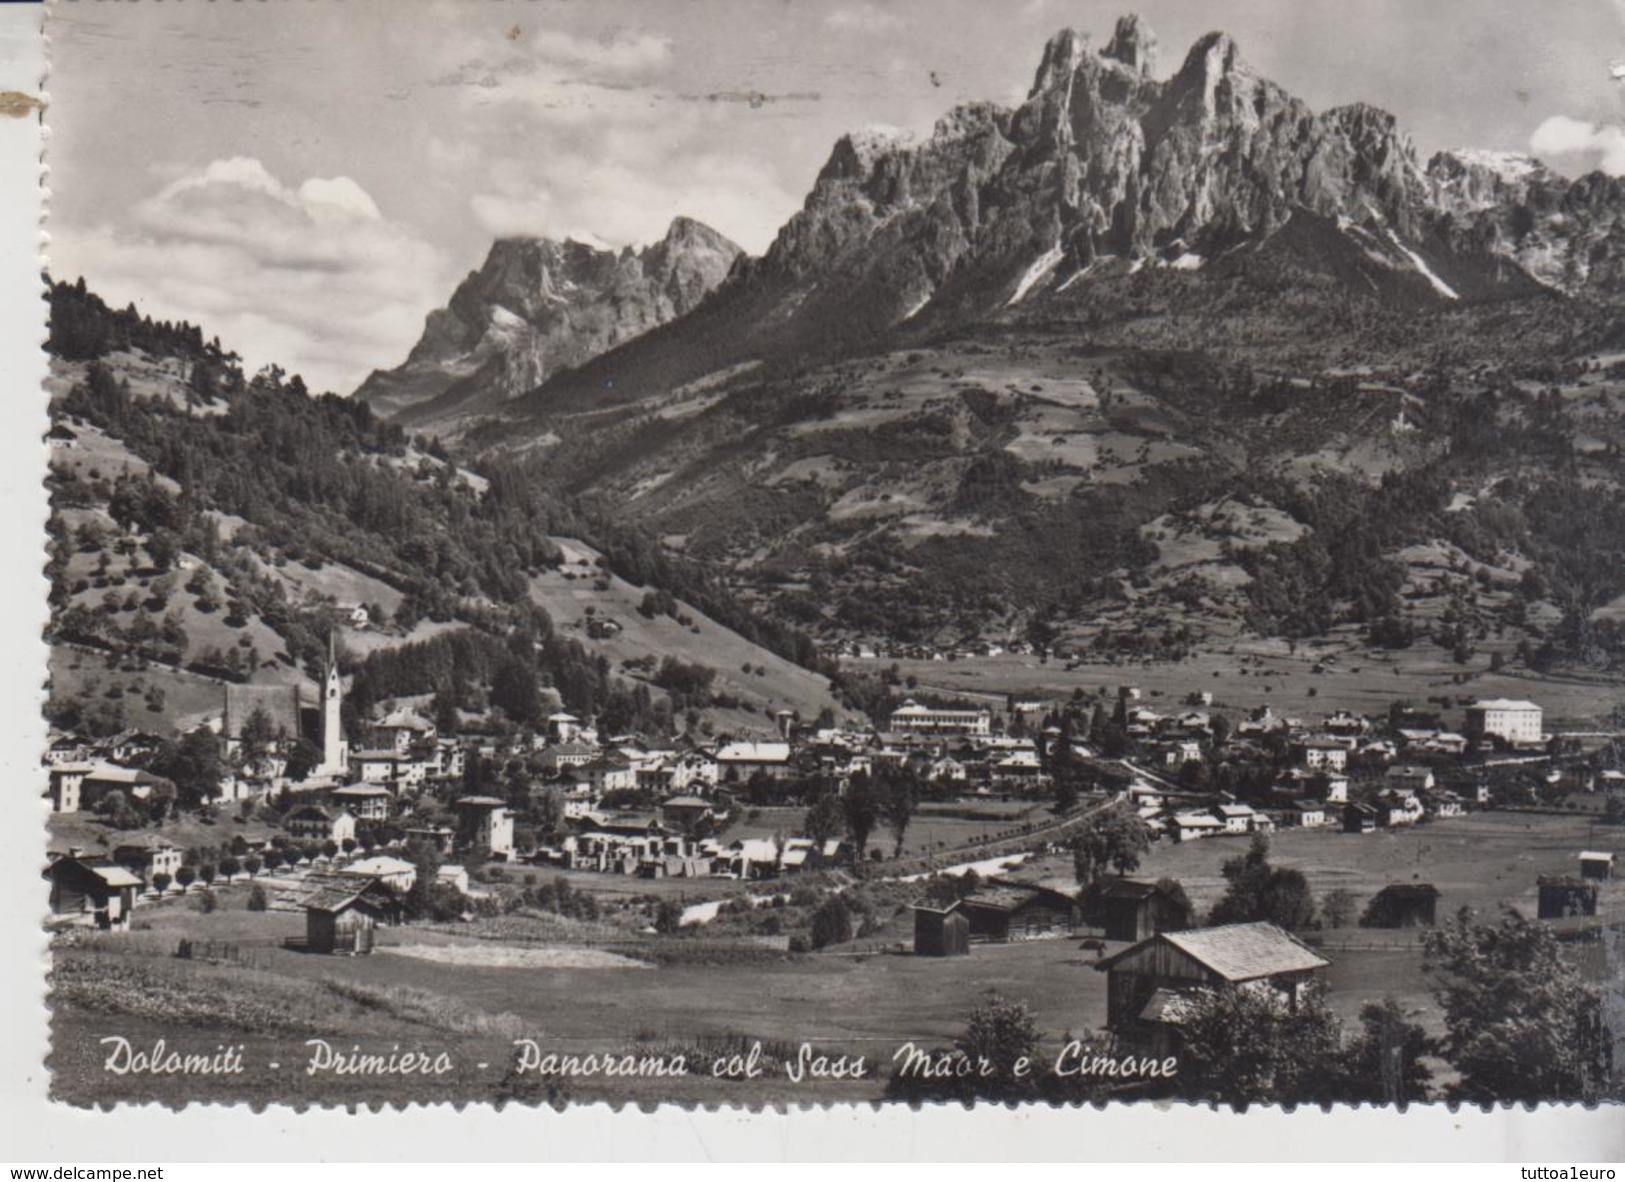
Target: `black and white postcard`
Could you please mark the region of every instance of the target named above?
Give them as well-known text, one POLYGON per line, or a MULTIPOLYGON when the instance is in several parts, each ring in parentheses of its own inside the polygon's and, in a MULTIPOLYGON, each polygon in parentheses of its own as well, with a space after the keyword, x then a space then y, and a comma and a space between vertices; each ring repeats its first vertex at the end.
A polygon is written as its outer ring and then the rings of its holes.
POLYGON ((41 601, 18 652, 44 651, 42 747, 17 764, 15 828, 41 834, 12 907, 45 926, 49 1097, 61 1106, 625 1106, 1218 1105, 1225 1109, 1617 1104, 1625 1093, 1625 30, 1619 5, 1258 3, 930 2, 99 4, 48 6, 49 83, 0 97, 46 130, 42 316, 49 375, 27 432, 45 457, 41 601))

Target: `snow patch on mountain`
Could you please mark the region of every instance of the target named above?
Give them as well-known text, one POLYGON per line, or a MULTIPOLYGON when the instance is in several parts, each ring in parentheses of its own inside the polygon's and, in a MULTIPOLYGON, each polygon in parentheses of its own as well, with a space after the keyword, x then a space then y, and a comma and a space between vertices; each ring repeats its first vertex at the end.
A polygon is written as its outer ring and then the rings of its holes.
POLYGON ((1060 262, 1064 254, 1063 248, 1057 243, 1032 263, 1020 279, 1014 292, 1007 302, 1007 306, 1012 306, 1018 303, 1040 282, 1051 273, 1060 262))

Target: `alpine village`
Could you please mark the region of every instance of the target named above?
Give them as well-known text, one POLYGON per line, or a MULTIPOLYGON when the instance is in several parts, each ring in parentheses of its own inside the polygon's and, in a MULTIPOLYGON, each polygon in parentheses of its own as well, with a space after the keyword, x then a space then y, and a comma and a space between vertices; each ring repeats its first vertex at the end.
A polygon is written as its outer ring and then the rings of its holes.
POLYGON ((403 362, 346 393, 317 392, 273 364, 253 373, 208 328, 108 306, 83 280, 49 278, 49 742, 37 784, 49 842, 36 904, 50 913, 53 1089, 61 1099, 361 1103, 419 1100, 723 1102, 1180 1099, 1235 1104, 1591 1101, 1625 1095, 1625 180, 1561 177, 1532 158, 1462 149, 1423 160, 1391 115, 1361 104, 1317 113, 1250 69, 1235 42, 1215 32, 1161 73, 1151 30, 1125 16, 1102 44, 1068 30, 1046 44, 1026 102, 958 107, 928 137, 845 136, 768 252, 755 258, 677 210, 666 238, 640 250, 536 239, 497 240, 403 362), (103 1075, 109 1031, 139 1050, 206 1043, 283 1072, 103 1075), (339 1058, 455 1048, 437 1072, 303 1071, 313 1045, 339 1058))

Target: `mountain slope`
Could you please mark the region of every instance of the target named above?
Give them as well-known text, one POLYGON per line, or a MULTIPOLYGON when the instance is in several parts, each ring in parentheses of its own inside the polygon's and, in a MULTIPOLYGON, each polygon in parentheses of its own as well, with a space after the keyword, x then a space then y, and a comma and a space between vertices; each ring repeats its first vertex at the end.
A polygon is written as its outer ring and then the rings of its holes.
POLYGON ((1539 285, 1575 296, 1618 295, 1625 245, 1625 184, 1597 176, 1570 183, 1531 160, 1484 153, 1442 153, 1424 165, 1392 115, 1360 103, 1318 113, 1251 69, 1232 39, 1218 32, 1199 39, 1169 78, 1153 77, 1154 39, 1138 18, 1124 17, 1105 49, 1094 50, 1083 33, 1065 30, 1047 43, 1026 102, 1013 110, 984 102, 956 108, 921 140, 864 131, 838 140, 805 202, 761 259, 744 260, 703 307, 550 380, 504 409, 504 419, 519 423, 649 397, 738 364, 831 358, 1015 314, 1037 314, 1064 292, 1070 305, 1096 299, 1098 284, 1138 267, 1176 267, 1196 273, 1218 260, 1258 249, 1299 217, 1335 223, 1349 240, 1335 249, 1357 263, 1320 268, 1348 297, 1425 305, 1525 297, 1539 285))
POLYGON ((1572 655, 1602 651, 1581 623, 1625 588, 1610 515, 1620 503, 1618 392, 1602 343, 1618 339, 1615 233, 1625 189, 1601 177, 1569 182, 1524 157, 1445 152, 1424 164, 1392 116, 1360 103, 1318 113, 1253 71, 1229 37, 1204 36, 1165 81, 1153 73, 1154 38, 1127 17, 1101 52, 1070 30, 1050 39, 1024 104, 962 106, 918 142, 864 132, 840 139, 805 202, 761 259, 745 260, 700 308, 545 382, 463 439, 468 448, 527 455, 540 478, 727 577, 738 593, 829 638, 931 642, 1062 634, 1102 648, 1167 655, 1244 636, 1373 630, 1389 640, 1450 628, 1491 629, 1572 655), (1482 593, 1407 591, 1440 583, 1411 569, 1422 552, 1479 564, 1482 593), (1189 563, 1163 547, 1173 537, 1203 560, 1189 563), (1505 587, 1533 568, 1526 594, 1505 587))
POLYGON ((110 308, 81 285, 52 286, 50 594, 53 679, 49 715, 61 726, 96 732, 180 722, 221 701, 223 683, 306 684, 324 660, 330 632, 343 641, 352 707, 364 711, 386 683, 391 693, 449 693, 467 711, 503 704, 495 675, 504 670, 509 720, 534 725, 547 687, 577 713, 602 717, 609 728, 663 731, 691 707, 708 727, 772 733, 771 711, 837 709, 815 649, 794 631, 752 615, 716 583, 680 560, 652 558, 636 532, 598 522, 512 466, 496 462, 477 473, 454 464, 437 446, 422 452, 360 401, 307 394, 301 381, 270 367, 248 379, 236 359, 188 325, 156 324, 110 308), (657 661, 620 662, 654 655, 667 640, 681 654, 708 644, 730 667, 715 670, 709 696, 679 699, 660 685, 657 661), (645 595, 655 596, 663 616, 646 624, 620 621, 630 641, 601 626, 645 595), (448 679, 448 643, 474 664, 448 679), (367 608, 367 624, 354 624, 355 608, 367 608))
POLYGON ((409 426, 436 425, 494 411, 510 398, 538 385, 558 369, 572 366, 694 308, 726 275, 740 253, 738 247, 710 228, 686 218, 675 219, 663 239, 639 251, 603 249, 572 240, 505 239, 495 242, 483 266, 460 284, 447 307, 429 313, 423 335, 401 367, 372 373, 355 394, 382 414, 409 426))

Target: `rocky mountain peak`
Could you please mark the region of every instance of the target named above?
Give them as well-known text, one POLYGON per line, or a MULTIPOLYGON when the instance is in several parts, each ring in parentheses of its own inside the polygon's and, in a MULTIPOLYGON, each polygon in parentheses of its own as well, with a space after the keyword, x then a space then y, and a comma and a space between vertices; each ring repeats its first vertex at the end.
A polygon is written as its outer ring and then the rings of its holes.
POLYGON ((489 410, 539 384, 560 367, 573 366, 693 308, 726 277, 741 252, 729 239, 692 218, 676 217, 659 240, 643 248, 613 248, 572 238, 507 237, 494 241, 482 265, 463 279, 445 308, 429 313, 423 335, 401 367, 371 374, 356 394, 384 414, 412 422, 441 422, 489 410))
POLYGON ((1102 52, 1104 56, 1122 63, 1148 79, 1155 71, 1158 39, 1138 14, 1128 14, 1118 19, 1111 41, 1102 52))

